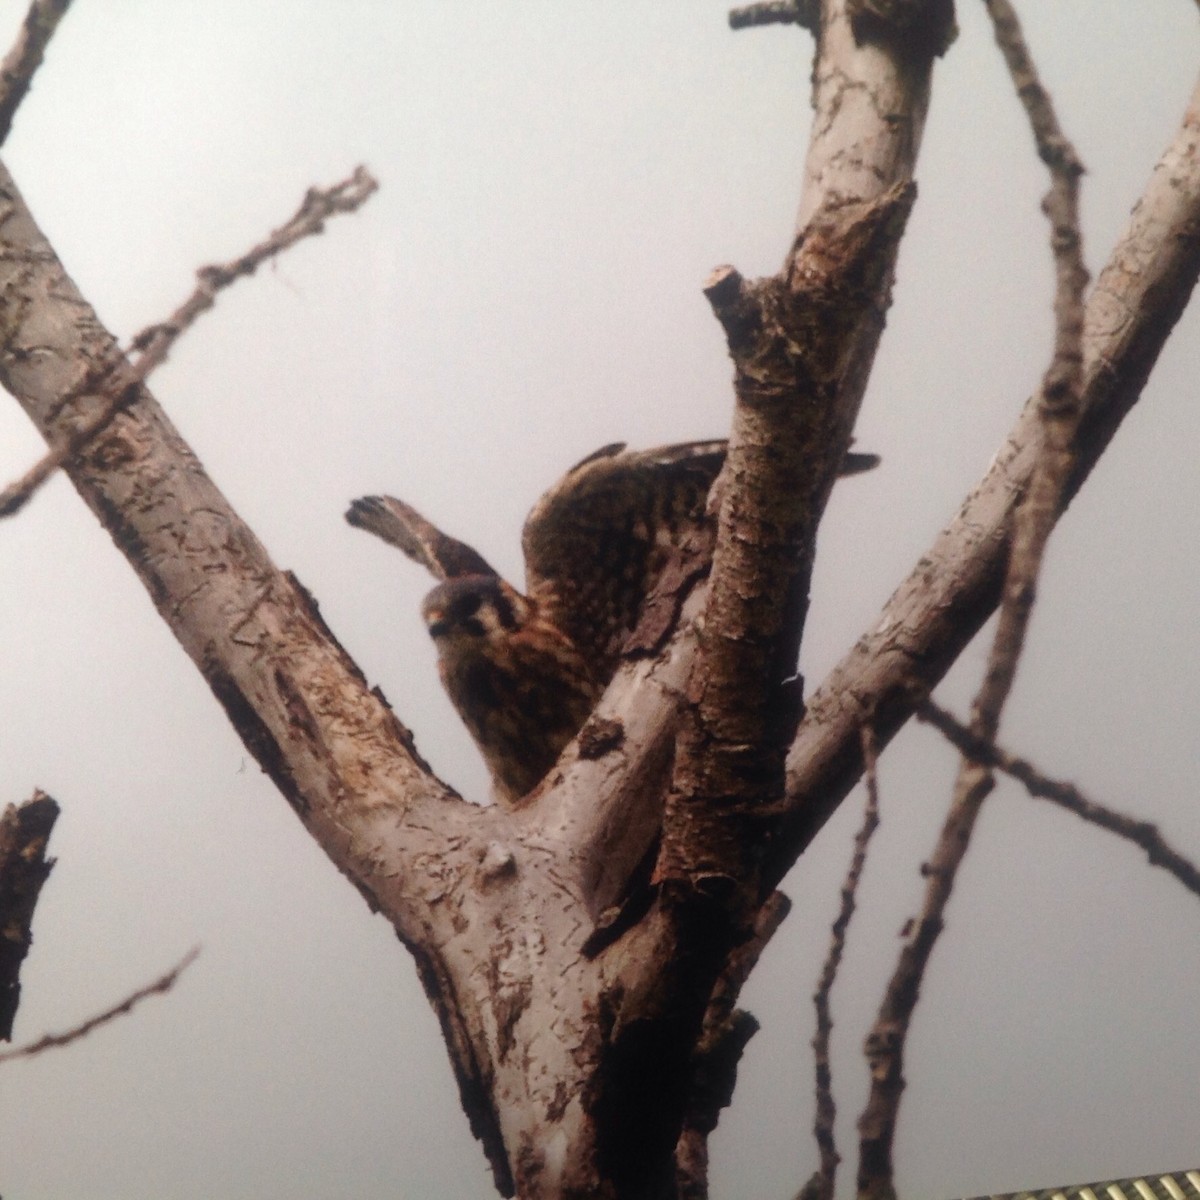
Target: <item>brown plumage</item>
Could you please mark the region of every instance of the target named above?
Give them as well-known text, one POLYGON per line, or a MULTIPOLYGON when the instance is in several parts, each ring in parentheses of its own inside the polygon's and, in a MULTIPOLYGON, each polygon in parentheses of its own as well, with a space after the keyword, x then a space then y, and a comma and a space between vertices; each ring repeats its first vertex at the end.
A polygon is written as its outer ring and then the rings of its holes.
MULTIPOLYGON (((522 539, 526 568, 526 595, 514 591, 473 548, 442 533, 404 502, 383 495, 355 499, 346 514, 346 520, 396 546, 443 581, 423 600, 422 613, 439 653, 439 672, 446 690, 485 758, 501 799, 514 803, 539 783, 587 718, 608 681, 652 591, 681 544, 704 523, 707 496, 724 460, 725 442, 709 440, 629 453, 622 444, 607 445, 575 466, 537 502, 526 521, 522 539)), ((848 455, 843 474, 867 469, 877 461, 872 455, 848 455)))
POLYGON ((587 718, 603 686, 588 659, 571 640, 533 604, 497 576, 468 575, 443 582, 425 598, 421 611, 439 652, 439 673, 446 689, 487 762, 501 797, 512 802, 534 789, 587 718))

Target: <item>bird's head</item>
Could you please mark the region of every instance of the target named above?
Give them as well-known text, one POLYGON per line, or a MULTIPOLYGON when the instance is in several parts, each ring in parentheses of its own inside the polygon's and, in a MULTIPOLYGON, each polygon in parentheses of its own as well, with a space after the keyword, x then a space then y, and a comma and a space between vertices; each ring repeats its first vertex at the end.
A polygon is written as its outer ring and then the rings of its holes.
POLYGON ((431 591, 422 602, 422 615, 431 636, 442 653, 456 647, 461 649, 507 637, 527 624, 530 614, 530 603, 496 575, 470 575, 447 580, 431 591))

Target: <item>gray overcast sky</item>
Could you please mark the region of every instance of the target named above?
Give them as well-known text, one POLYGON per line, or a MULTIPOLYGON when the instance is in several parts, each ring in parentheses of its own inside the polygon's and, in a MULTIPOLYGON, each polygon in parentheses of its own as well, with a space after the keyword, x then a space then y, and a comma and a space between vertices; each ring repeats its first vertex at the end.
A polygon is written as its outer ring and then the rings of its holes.
MULTIPOLYGON (((234 257, 292 212, 309 183, 330 183, 365 161, 384 185, 368 207, 225 296, 153 381, 154 391, 266 546, 316 594, 333 629, 416 732, 421 750, 466 795, 483 795, 484 771, 441 694, 416 609, 427 583, 416 568, 341 522, 348 498, 383 489, 405 497, 520 580, 519 524, 540 491, 583 454, 612 439, 643 445, 721 434, 728 426, 730 367, 698 285, 718 262, 755 274, 775 270, 789 241, 807 129, 808 35, 786 28, 730 34, 718 2, 451 4, 429 0, 77 0, 19 117, 5 159, 76 281, 114 331, 126 337, 179 303, 198 264, 234 257)), ((20 800, 39 784, 63 804, 17 1030, 21 1040, 74 1023, 157 975, 197 941, 205 952, 175 992, 70 1049, 4 1068, 0 1099, 0 1191, 14 1200, 363 1200, 490 1197, 489 1175, 462 1118, 436 1027, 403 950, 317 850, 245 752, 126 565, 62 478, 0 532, 0 800, 20 800)), ((898 1154, 902 1193, 943 1198, 1198 1164, 1200 905, 1128 847, 1001 787, 989 803, 915 1020, 898 1154)), ((824 528, 803 669, 813 684, 864 629, 981 472, 1046 364, 1050 342, 1045 177, 975 0, 960 2, 961 38, 940 66, 896 300, 858 432, 885 466, 839 488, 824 528)), ((1196 393, 1200 343, 1194 312, 1180 326, 1143 400, 1056 534, 1035 627, 1003 738, 1054 772, 1157 822, 1179 846, 1200 857, 1196 780, 1200 663, 1193 547, 1200 539, 1196 393)), ((1034 51, 1085 162, 1086 252, 1098 270, 1182 111, 1199 60, 1196 7, 1181 0, 1029 0, 1019 5, 1034 51)), ((735 1104, 714 1139, 714 1197, 785 1198, 812 1169, 808 1005, 859 805, 851 800, 787 881, 796 908, 745 995, 766 1026, 748 1051, 735 1104)), ((841 1148, 849 1157, 866 1078, 859 1051, 947 798, 954 758, 920 727, 899 738, 882 763, 884 818, 835 1003, 841 1148)), ((0 478, 16 476, 40 446, 12 403, 0 406, 0 478)), ((961 707, 979 674, 974 646, 940 693, 961 707)), ((0 42, 7 42, 26 5, 2 0, 0 42)))

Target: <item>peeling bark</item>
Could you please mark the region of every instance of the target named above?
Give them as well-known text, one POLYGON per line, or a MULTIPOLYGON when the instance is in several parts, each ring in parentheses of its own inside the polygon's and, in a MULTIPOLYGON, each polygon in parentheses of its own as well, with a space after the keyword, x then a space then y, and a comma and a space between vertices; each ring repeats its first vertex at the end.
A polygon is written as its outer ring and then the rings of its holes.
POLYGON ((863 325, 882 325, 896 250, 916 192, 912 184, 905 184, 866 202, 841 202, 820 211, 800 238, 784 273, 750 285, 729 267, 716 272, 706 291, 727 336, 735 368, 736 416, 720 492, 717 548, 679 737, 673 788, 668 798, 658 879, 683 878, 709 886, 722 874, 738 884, 746 880, 763 837, 755 825, 776 815, 766 808, 782 796, 784 757, 803 709, 799 681, 792 680, 805 621, 817 527, 849 440, 858 398, 847 384, 863 325))

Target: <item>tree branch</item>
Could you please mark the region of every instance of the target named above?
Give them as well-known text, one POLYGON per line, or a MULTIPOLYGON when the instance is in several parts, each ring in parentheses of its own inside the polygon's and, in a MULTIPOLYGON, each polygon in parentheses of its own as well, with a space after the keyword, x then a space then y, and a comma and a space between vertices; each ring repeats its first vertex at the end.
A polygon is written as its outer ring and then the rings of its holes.
POLYGON ((680 1139, 675 1152, 679 1200, 707 1200, 708 1138, 718 1122, 721 1110, 731 1102, 741 1057, 748 1042, 760 1028, 757 1020, 750 1014, 735 1007, 741 991, 767 945, 791 909, 790 901, 782 892, 775 892, 758 911, 751 936, 731 954, 709 1002, 694 1055, 694 1081, 680 1139))
POLYGON ((0 146, 6 141, 18 108, 31 86, 33 77, 43 60, 45 50, 60 21, 70 6, 71 0, 33 0, 24 20, 16 41, 0 66, 0 146))
POLYGON ((60 810, 53 798, 36 789, 32 798, 18 806, 9 804, 0 817, 0 1039, 11 1040, 13 1023, 21 998, 20 969, 32 943, 31 922, 40 891, 53 866, 53 860, 46 856, 47 843, 60 810))
POLYGON ((173 968, 151 983, 135 991, 118 1003, 61 1034, 48 1034, 28 1045, 0 1054, 0 1063, 35 1056, 48 1049, 66 1046, 85 1037, 96 1029, 129 1012, 143 1000, 154 994, 164 994, 172 989, 180 976, 199 954, 199 947, 195 947, 173 968))
MULTIPOLYGON (((511 1192, 511 1175, 486 1075, 489 1052, 470 1013, 485 1000, 486 979, 468 989, 443 952, 461 934, 462 916, 447 894, 468 895, 501 821, 497 813, 467 804, 436 779, 415 749, 411 736, 328 630, 311 598, 294 577, 277 569, 259 541, 222 496, 148 391, 138 385, 107 426, 63 466, 74 485, 141 579, 160 614, 204 676, 241 738, 326 854, 353 881, 372 907, 383 911, 412 951, 447 1041, 472 1129, 483 1141, 502 1192, 511 1192)), ((121 360, 119 350, 61 266, 6 171, 0 168, 0 228, 7 252, 0 259, 0 383, 14 396, 50 443, 59 444, 110 404, 109 396, 79 392, 79 382, 121 360)))
POLYGON ((814 1133, 820 1157, 820 1167, 800 1192, 804 1200, 832 1200, 835 1191, 836 1173, 841 1157, 836 1148, 835 1137, 836 1106, 832 1089, 830 1045, 833 1024, 830 996, 843 955, 847 930, 855 910, 857 893, 871 839, 879 824, 879 807, 876 740, 870 724, 865 723, 861 731, 867 797, 861 825, 855 837, 852 857, 841 891, 842 903, 831 929, 830 945, 813 1000, 816 1013, 816 1027, 812 1042, 816 1076, 814 1133))
POLYGON ((1075 785, 1047 777, 1032 764, 973 732, 931 699, 925 699, 917 713, 918 719, 932 724, 965 756, 1010 775, 1024 785, 1030 795, 1050 801, 1088 822, 1126 839, 1144 850, 1151 864, 1169 872, 1188 890, 1200 898, 1200 868, 1170 845, 1153 823, 1136 819, 1088 798, 1075 785))
POLYGON ((816 34, 820 21, 820 0, 761 0, 731 10, 728 17, 731 30, 736 30, 773 24, 795 24, 816 34))
POLYGON ((847 444, 881 332, 896 244, 912 198, 911 177, 928 99, 931 61, 900 45, 858 45, 839 0, 822 27, 816 71, 818 116, 810 146, 798 232, 779 277, 749 285, 730 269, 716 274, 707 289, 730 342, 738 401, 718 519, 718 540, 676 752, 656 873, 656 902, 645 918, 610 950, 621 986, 612 986, 615 1011, 593 1109, 602 1132, 601 1160, 620 1188, 639 1180, 649 1193, 670 1186, 661 1168, 687 1110, 687 1069, 707 1003, 732 947, 748 935, 759 903, 757 859, 763 820, 774 821, 783 783, 783 749, 799 712, 798 689, 781 686, 793 671, 815 525, 847 444), (802 311, 811 300, 821 317, 802 311), (733 700, 725 714, 718 696, 733 700))
POLYGON ((1063 493, 1075 461, 1074 441, 1082 409, 1084 298, 1088 275, 1082 256, 1078 208, 1078 181, 1084 169, 1060 128, 1049 97, 1040 84, 1014 12, 1007 0, 985 0, 1016 89, 1029 116, 1039 153, 1051 172, 1051 189, 1043 205, 1052 227, 1051 245, 1056 272, 1054 353, 1038 397, 1040 447, 1029 489, 1016 512, 1013 542, 995 640, 972 716, 972 728, 988 740, 994 736, 1015 675, 1035 597, 1037 579, 1046 544, 1063 507, 1063 493))
MULTIPOLYGON (((1083 297, 1088 277, 1082 258, 1078 216, 1078 181, 1083 169, 1059 127, 1048 96, 1040 86, 1014 13, 1006 0, 986 0, 1015 86, 1028 112, 1040 153, 1051 172, 1051 189, 1044 206, 1052 225, 1051 245, 1056 269, 1054 353, 1037 401, 1039 447, 1029 488, 1017 508, 999 619, 984 676, 972 709, 971 732, 992 741, 1013 684, 1033 607, 1037 579, 1049 537, 1057 521, 1074 459, 1073 445, 1082 409, 1083 297)), ((870 1096, 860 1118, 859 1195, 887 1197, 894 1196, 892 1154, 896 1121, 903 1088, 904 1052, 912 1016, 930 957, 944 927, 944 914, 984 800, 993 787, 990 770, 965 756, 958 772, 950 808, 926 869, 926 888, 921 913, 911 925, 866 1044, 871 1077, 870 1096)))
MULTIPOLYGON (((858 732, 864 709, 874 712, 880 745, 886 745, 986 621, 998 603, 1012 540, 1016 504, 1030 487, 1040 441, 1037 399, 1027 405, 985 476, 867 631, 810 698, 788 761, 788 819, 766 865, 763 887, 774 887, 861 776, 862 758, 858 732)), ((1085 308, 1082 416, 1074 441, 1076 460, 1068 480, 1062 507, 1080 487, 1136 401, 1200 274, 1200 85, 1191 98, 1178 133, 1158 163, 1124 233, 1099 276, 1085 308)))
POLYGON ((705 290, 725 330, 735 368, 736 413, 721 486, 715 554, 676 754, 675 780, 667 801, 657 879, 690 879, 693 884, 723 876, 742 883, 753 869, 754 850, 762 841, 752 827, 776 813, 764 809, 782 795, 784 760, 802 709, 799 680, 792 680, 804 625, 817 527, 849 438, 842 391, 862 325, 882 320, 896 251, 915 194, 912 185, 902 185, 865 203, 838 202, 820 211, 798 243, 785 274, 749 285, 731 267, 718 270, 705 290))
POLYGON ((197 270, 198 284, 191 294, 167 320, 145 328, 131 340, 129 354, 136 354, 136 359, 118 358, 109 365, 91 371, 67 399, 74 400, 90 392, 108 393, 108 402, 72 429, 70 435, 57 447, 50 451, 19 479, 0 492, 0 517, 13 516, 58 469, 108 426, 115 415, 136 393, 136 389, 168 356, 175 343, 204 312, 212 308, 218 293, 304 238, 323 232, 325 221, 334 214, 355 212, 379 186, 366 169, 360 165, 350 177, 326 189, 309 188, 296 214, 261 243, 226 265, 208 265, 197 270))
MULTIPOLYGON (((748 828, 781 793, 782 761, 801 711, 799 685, 789 687, 804 622, 816 529, 854 423, 883 326, 897 246, 915 194, 911 180, 928 100, 932 56, 901 36, 862 48, 851 29, 849 0, 837 0, 826 9, 814 74, 818 115, 807 159, 797 235, 779 276, 750 285, 733 268, 721 268, 705 290, 724 328, 735 367, 736 408, 718 510, 717 547, 666 811, 658 879, 746 878, 748 848, 762 843, 748 828)), ((922 0, 921 11, 940 12, 940 0, 922 0)))

